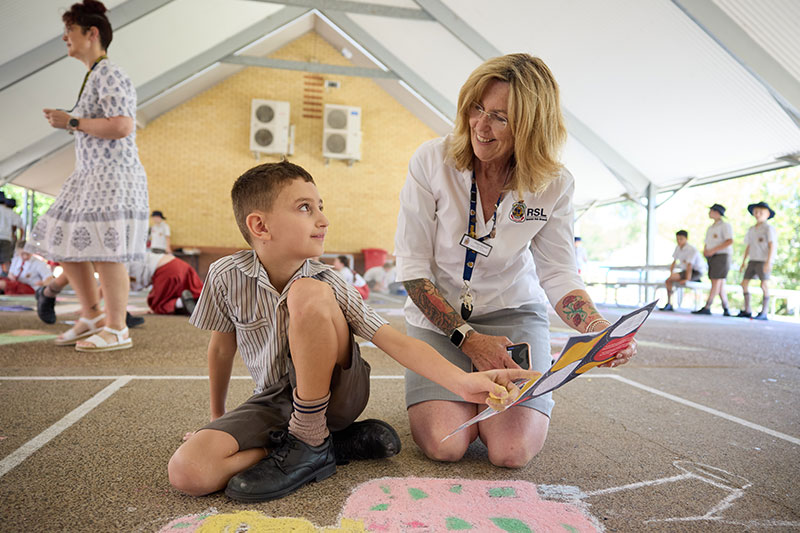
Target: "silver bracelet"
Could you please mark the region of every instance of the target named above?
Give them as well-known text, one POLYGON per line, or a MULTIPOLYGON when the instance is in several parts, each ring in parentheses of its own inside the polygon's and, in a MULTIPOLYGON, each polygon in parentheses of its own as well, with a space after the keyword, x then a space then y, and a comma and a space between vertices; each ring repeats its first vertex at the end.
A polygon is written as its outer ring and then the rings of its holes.
POLYGON ((609 325, 611 324, 609 321, 603 318, 598 318, 600 319, 596 319, 588 324, 586 328, 586 332, 589 333, 594 332, 593 327, 596 323, 601 322, 605 322, 609 325))

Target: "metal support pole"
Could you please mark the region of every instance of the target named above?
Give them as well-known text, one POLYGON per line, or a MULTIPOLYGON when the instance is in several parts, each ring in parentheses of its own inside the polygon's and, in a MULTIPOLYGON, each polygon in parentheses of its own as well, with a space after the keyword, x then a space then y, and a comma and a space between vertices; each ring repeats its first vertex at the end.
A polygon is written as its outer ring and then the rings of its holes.
MULTIPOLYGON (((656 188, 653 184, 649 184, 646 190, 647 197, 646 244, 646 264, 648 267, 654 264, 655 250, 657 234, 657 222, 656 211, 657 207, 656 200, 656 188)), ((647 286, 645 294, 648 302, 653 300, 655 293, 655 288, 647 286)), ((651 281, 650 277, 651 271, 647 269, 647 274, 645 278, 649 283, 651 281)))

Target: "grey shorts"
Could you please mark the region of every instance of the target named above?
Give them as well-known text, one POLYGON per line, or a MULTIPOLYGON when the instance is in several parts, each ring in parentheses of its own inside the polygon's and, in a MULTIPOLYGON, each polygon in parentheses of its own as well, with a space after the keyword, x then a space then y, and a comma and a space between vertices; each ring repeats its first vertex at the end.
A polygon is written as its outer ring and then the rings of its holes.
MULTIPOLYGON (((286 428, 292 412, 293 397, 292 392, 296 384, 296 376, 294 367, 290 360, 289 373, 263 391, 252 396, 241 405, 205 426, 201 429, 214 429, 226 432, 234 437, 239 445, 239 450, 264 447, 269 443, 269 433, 274 430, 286 428)), ((370 364, 361 358, 360 348, 351 335, 351 365, 345 370, 336 364, 332 375, 329 405, 326 414, 329 430, 337 431, 345 428, 354 422, 366 407, 369 398, 370 376, 370 364)))
POLYGON ((708 267, 708 275, 709 279, 724 279, 727 277, 730 267, 730 254, 716 254, 707 258, 708 267))
POLYGON ((10 262, 13 257, 14 251, 14 245, 12 241, 8 240, 0 240, 0 263, 10 262))
POLYGON ((765 261, 754 261, 752 260, 748 262, 744 275, 744 279, 752 279, 757 278, 763 281, 770 279, 770 274, 764 272, 765 261))
MULTIPOLYGON (((477 317, 472 317, 468 322, 477 331, 483 334, 508 337, 513 343, 528 342, 531 348, 531 369, 543 373, 552 365, 548 316, 546 304, 528 304, 516 309, 501 310, 477 317)), ((405 371, 406 403, 407 407, 424 401, 441 400, 460 402, 466 402, 463 398, 410 370, 405 371)), ((448 337, 440 333, 406 324, 408 335, 427 343, 448 360, 466 372, 472 371, 472 364, 470 358, 450 342, 448 337)), ((541 412, 549 417, 554 405, 551 392, 542 396, 526 401, 520 404, 541 412)))

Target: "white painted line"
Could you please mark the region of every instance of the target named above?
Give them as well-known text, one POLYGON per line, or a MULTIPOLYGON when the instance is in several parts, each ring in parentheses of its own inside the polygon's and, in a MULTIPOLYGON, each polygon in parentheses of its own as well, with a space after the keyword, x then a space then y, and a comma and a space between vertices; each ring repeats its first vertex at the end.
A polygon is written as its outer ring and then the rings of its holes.
MULTIPOLYGON (((116 380, 122 376, 115 375, 113 376, 0 376, 0 381, 81 381, 104 380, 116 380)), ((134 380, 207 380, 209 376, 203 375, 136 375, 132 376, 123 376, 134 380)), ((372 375, 371 379, 404 379, 404 375, 372 375)), ((241 380, 253 379, 248 375, 231 376, 230 379, 241 380)))
MULTIPOLYGON (((684 399, 680 397, 614 374, 593 374, 580 376, 584 378, 604 378, 613 379, 670 400, 761 432, 800 446, 800 439, 748 421, 709 407, 684 399)), ((55 381, 66 380, 107 380, 119 378, 119 376, 0 376, 0 381, 40 381, 51 380, 55 381)), ((207 380, 209 376, 195 375, 154 376, 144 375, 137 376, 124 376, 129 380, 207 380)), ((402 380, 405 376, 399 375, 373 375, 370 379, 381 380, 402 380)), ((250 376, 231 376, 231 379, 242 380, 252 379, 250 376)))
POLYGON ((586 378, 610 378, 673 401, 696 409, 761 432, 800 446, 800 439, 768 428, 748 421, 743 419, 680 397, 642 384, 626 378, 613 374, 595 374, 593 375, 585 375, 586 378))
POLYGON ((80 419, 130 381, 132 376, 120 376, 112 383, 51 426, 0 461, 0 478, 27 458, 80 419))

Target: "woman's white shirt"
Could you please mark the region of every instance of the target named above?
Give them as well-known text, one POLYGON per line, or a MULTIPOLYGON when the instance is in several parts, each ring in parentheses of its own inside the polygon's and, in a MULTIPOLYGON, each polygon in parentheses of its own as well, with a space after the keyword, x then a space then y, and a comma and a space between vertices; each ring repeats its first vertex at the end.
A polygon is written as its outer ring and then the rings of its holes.
MULTIPOLYGON (((516 221, 511 218, 512 208, 518 200, 516 192, 507 192, 498 208, 495 238, 485 240, 492 248, 488 258, 478 254, 470 283, 474 300, 473 317, 499 310, 517 308, 525 304, 550 302, 554 305, 570 291, 585 288, 577 272, 573 240, 573 177, 565 168, 540 196, 528 192, 522 197, 525 205, 524 220, 516 221)), ((426 278, 432 281, 456 310, 460 309, 459 295, 463 286, 463 274, 466 249, 459 243, 467 231, 472 171, 458 171, 446 158, 447 136, 424 143, 411 158, 407 179, 400 196, 401 204, 395 241, 398 281, 426 278)), ((439 331, 409 299, 405 306, 405 317, 410 324, 435 331, 439 331)), ((491 231, 491 219, 484 221, 479 194, 476 222, 477 237, 482 237, 491 231)))

